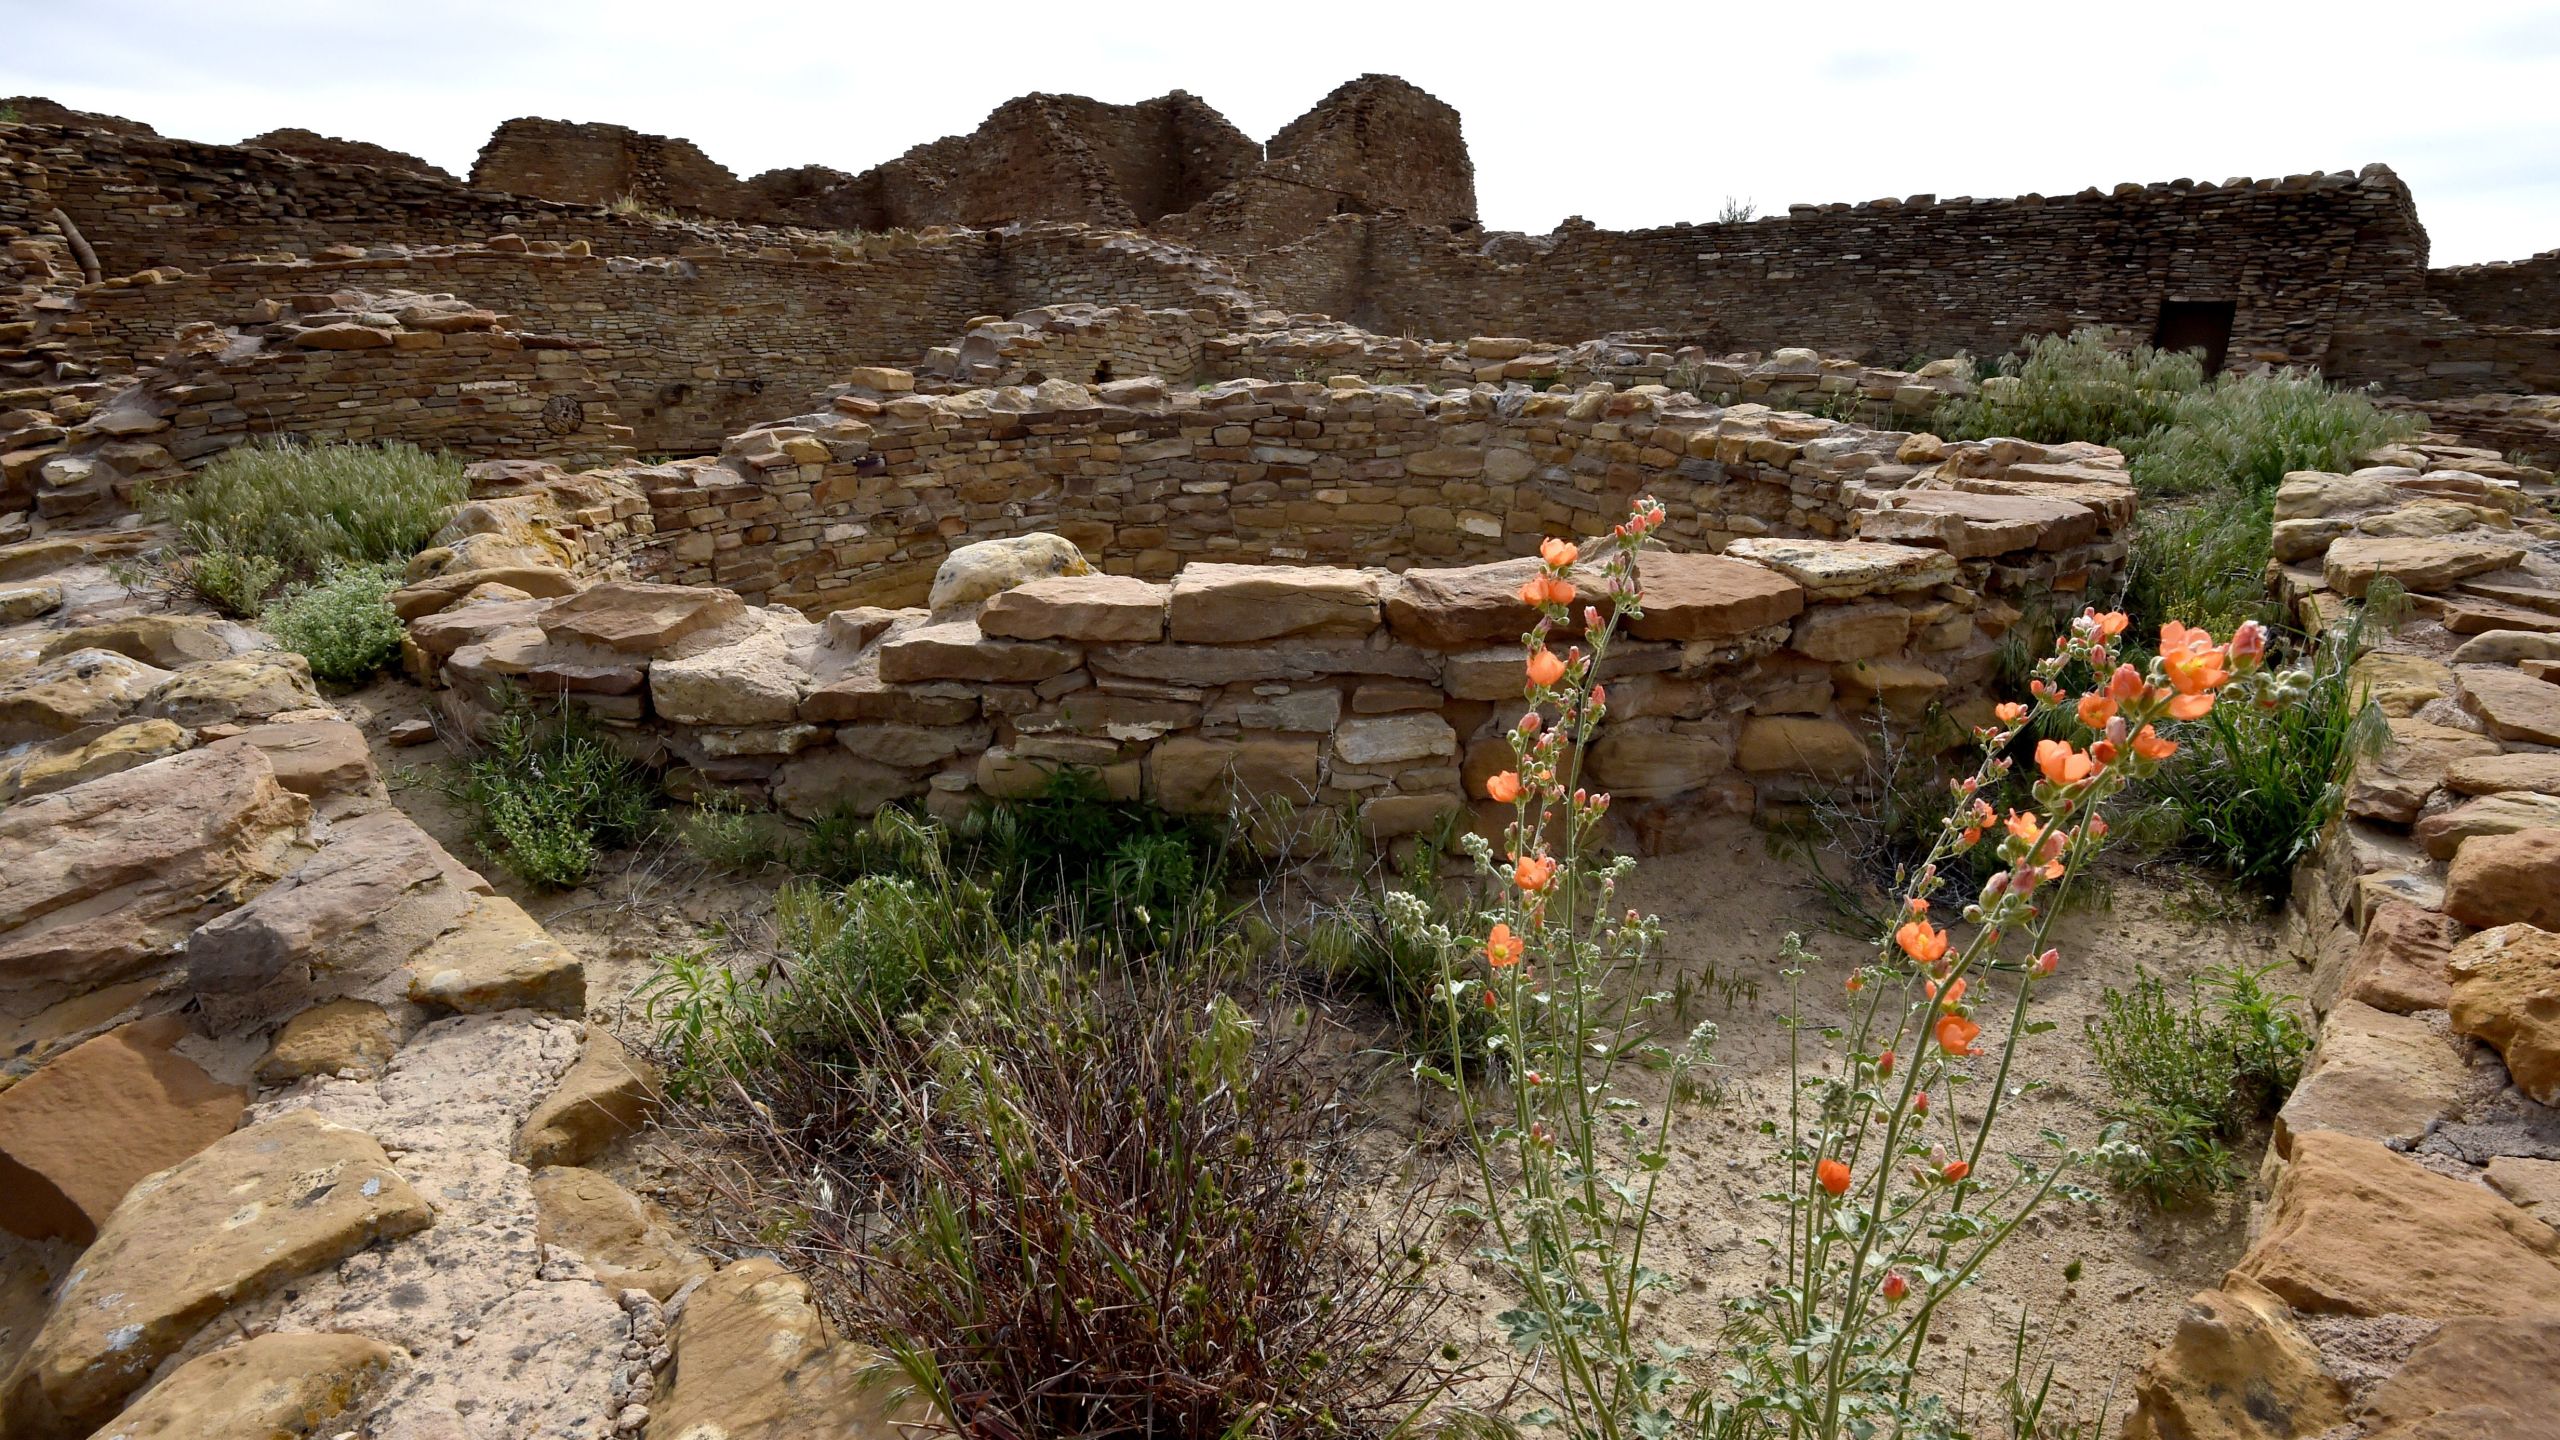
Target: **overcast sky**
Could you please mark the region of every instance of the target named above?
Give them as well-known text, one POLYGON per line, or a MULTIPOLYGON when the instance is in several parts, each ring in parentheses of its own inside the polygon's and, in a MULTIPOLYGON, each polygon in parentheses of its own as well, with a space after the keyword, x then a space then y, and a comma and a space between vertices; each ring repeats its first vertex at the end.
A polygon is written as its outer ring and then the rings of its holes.
POLYGON ((463 174, 493 126, 513 115, 604 121, 691 139, 739 174, 809 162, 857 172, 926 140, 970 130, 1002 100, 1039 89, 1126 103, 1184 87, 1263 140, 1335 86, 1367 70, 1399 74, 1459 108, 1474 157, 1483 220, 1495 228, 1543 232, 1571 213, 1615 229, 1711 218, 1728 193, 1760 206, 1909 195, 2065 193, 2093 184, 2393 166, 2415 192, 2439 264, 2514 258, 2560 246, 2560 4, 2502 3, 2207 3, 1873 4, 1346 3, 956 3, 514 0, 223 0, 0 0, 0 95, 25 92, 146 121, 168 135, 227 142, 285 124, 388 145, 463 174))

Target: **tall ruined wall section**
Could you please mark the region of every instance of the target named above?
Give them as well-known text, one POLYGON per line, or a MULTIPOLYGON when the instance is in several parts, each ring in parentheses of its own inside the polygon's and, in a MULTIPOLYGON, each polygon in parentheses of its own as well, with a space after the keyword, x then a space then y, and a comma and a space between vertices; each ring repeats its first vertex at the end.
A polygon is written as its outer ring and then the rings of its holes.
POLYGON ((247 254, 315 255, 334 246, 461 244, 509 231, 528 239, 587 244, 602 254, 673 255, 722 242, 788 244, 782 233, 661 223, 599 209, 468 188, 451 181, 404 171, 306 161, 277 151, 40 126, 0 124, 0 226, 48 231, 47 211, 58 206, 72 217, 112 276, 168 264, 193 269, 247 254))
POLYGON ((1315 233, 1334 215, 1394 212, 1425 225, 1473 227, 1477 210, 1472 163, 1456 109, 1398 78, 1374 74, 1346 83, 1271 139, 1265 164, 1206 201, 1158 225, 1160 232, 1224 253, 1250 253, 1288 245, 1315 233))
POLYGON ((688 140, 641 133, 622 126, 522 117, 502 123, 479 153, 470 175, 473 187, 584 205, 604 206, 626 198, 653 208, 684 210, 737 219, 740 181, 688 140))
POLYGON ((241 145, 279 151, 302 159, 334 165, 360 165, 407 171, 442 180, 455 180, 448 172, 416 156, 371 143, 328 136, 297 127, 281 127, 242 140, 241 145))
POLYGON ((2337 173, 2227 186, 2157 185, 2055 198, 1955 199, 1807 207, 1761 221, 1616 232, 1570 227, 1548 237, 1480 239, 1402 220, 1341 220, 1299 245, 1241 261, 1246 276, 1282 305, 1344 315, 1377 329, 1437 338, 1519 333, 1583 336, 1655 326, 1719 349, 1769 349, 1789 343, 1890 363, 1914 354, 2004 353, 2030 337, 2097 323, 2151 335, 2166 300, 2232 303, 2231 356, 2320 364, 2339 314, 2421 309, 2426 301, 2426 239, 2399 179, 2377 165, 2358 175, 2337 173))

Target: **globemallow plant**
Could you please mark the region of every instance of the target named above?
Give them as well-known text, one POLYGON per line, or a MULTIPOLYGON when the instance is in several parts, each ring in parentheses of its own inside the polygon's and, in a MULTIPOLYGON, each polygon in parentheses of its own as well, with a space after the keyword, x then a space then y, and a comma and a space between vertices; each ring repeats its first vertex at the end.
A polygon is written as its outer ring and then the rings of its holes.
MULTIPOLYGON (((1672 1283, 1648 1261, 1651 1219, 1687 1070, 1705 1062, 1715 1033, 1701 1025, 1674 1048, 1647 1038, 1657 997, 1625 993, 1659 926, 1618 901, 1634 860, 1601 855, 1597 837, 1610 800, 1580 783, 1584 755, 1607 709, 1600 675, 1622 621, 1642 614, 1636 559, 1663 516, 1648 498, 1618 527, 1601 563, 1605 601, 1581 612, 1582 642, 1558 654, 1549 640, 1572 626, 1579 547, 1551 539, 1521 595, 1539 615, 1524 641, 1526 711, 1508 732, 1516 764, 1487 782, 1487 795, 1513 809, 1498 845, 1473 839, 1476 862, 1501 895, 1482 934, 1444 933, 1441 1002, 1451 1016, 1477 1006, 1495 1019, 1483 1081, 1461 1081, 1463 1055, 1421 1071, 1455 1091, 1477 1191, 1462 1212, 1519 1302, 1500 1316, 1540 1403, 1510 1420, 1587 1440, 1836 1440, 1840 1437, 1956 1437, 1966 1424, 1922 1373, 1928 1337, 1947 1305, 2039 1205, 2060 1194, 2094 1199, 2070 1178, 2090 1159, 2053 1133, 1995 1143, 2006 1102, 2036 1083, 2019 1073, 2021 1039, 2052 1027, 2031 1014, 2038 986, 2063 964, 2048 932, 2108 834, 2101 807, 2176 751, 2171 727, 2203 719, 2234 683, 2271 705, 2284 693, 2255 685, 2266 637, 2247 625, 2226 643, 2171 623, 2146 671, 2122 659, 2123 614, 2083 613, 2034 667, 2030 700, 1997 706, 1976 772, 1956 782, 1934 848, 1912 872, 1872 959, 1846 978, 1850 1018, 1830 1031, 1848 1063, 1824 1074, 1805 1052, 1802 1007, 1789 1017, 1794 1083, 1780 1139, 1787 1233, 1770 1239, 1782 1276, 1735 1307, 1725 1374, 1702 1382, 1694 1350, 1643 1334, 1644 1296, 1672 1283), (2032 735, 2032 807, 1997 812, 1988 800, 2032 735), (1670 1072, 1661 1100, 1647 1107, 1615 1091, 1621 1067, 1633 1063, 1670 1072), (1993 861, 1975 893, 1949 898, 1943 868, 1952 857, 1988 850, 1993 861)), ((2032 1434, 2043 1391, 2026 1381, 2010 1387, 2011 1420, 2032 1434)), ((1811 959, 1791 935, 1784 950, 1797 995, 1811 959)))

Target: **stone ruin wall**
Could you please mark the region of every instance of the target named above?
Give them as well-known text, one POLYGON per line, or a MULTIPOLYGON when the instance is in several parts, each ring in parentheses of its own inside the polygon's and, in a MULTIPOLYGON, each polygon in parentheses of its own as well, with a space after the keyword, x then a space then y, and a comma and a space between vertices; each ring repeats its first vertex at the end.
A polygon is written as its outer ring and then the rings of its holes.
MULTIPOLYGON (((1088 389, 1068 382, 946 396, 840 397, 827 413, 739 434, 720 457, 627 471, 654 508, 653 539, 631 561, 645 577, 725 588, 816 613, 846 604, 914 604, 949 551, 975 541, 1043 531, 1067 536, 1111 571, 1162 579, 1192 560, 1357 563, 1490 561, 1525 552, 1546 535, 1588 533, 1611 521, 1635 494, 1651 492, 1667 506, 1672 544, 1706 551, 1743 537, 1878 534, 1888 522, 1861 510, 1927 502, 1894 495, 1944 455, 1933 443, 1752 405, 1692 408, 1663 390, 1534 392, 1523 386, 1442 392, 1245 381, 1183 394, 1147 378, 1088 389)), ((2024 489, 2115 483, 2117 475, 2085 467, 2101 447, 2004 445, 1956 447, 1964 487, 2024 489)), ((2077 594, 2088 570, 2040 556, 2003 589, 2046 583, 2077 594)), ((2104 563, 2121 560, 2122 542, 2108 541, 2104 563)))
MULTIPOLYGON (((786 607, 754 608, 726 587, 610 581, 585 589, 459 569, 394 599, 411 620, 409 662, 466 728, 487 723, 510 692, 565 699, 632 737, 681 789, 727 789, 804 816, 916 799, 945 814, 987 798, 1036 794, 1062 768, 1092 771, 1113 794, 1181 813, 1322 811, 1376 839, 1416 833, 1473 808, 1521 696, 1519 636, 1532 617, 1514 593, 1536 560, 1403 568, 1193 561, 1161 580, 1087 572, 1083 556, 1056 535, 1029 535, 956 560, 944 578, 989 580, 932 611, 840 606, 815 622, 786 607), (491 580, 561 598, 467 599, 491 580)), ((1674 847, 1686 823, 1867 774, 1874 731, 1945 705, 1962 717, 1982 710, 2020 599, 2076 592, 2118 566, 2132 495, 2111 451, 2041 464, 2042 449, 2002 441, 1946 456, 1947 488, 1898 497, 1912 504, 1861 529, 1910 541, 1735 540, 1721 556, 1682 550, 1647 555, 1645 613, 1611 661, 1612 717, 1594 753, 1593 777, 1617 796, 1637 844, 1674 847)), ((1550 530, 1589 532, 1611 516, 1565 505, 1546 518, 1550 530)), ((614 492, 647 471, 594 477, 614 492)))
POLYGON ((188 469, 238 444, 262 437, 354 443, 394 440, 465 456, 538 458, 577 468, 629 461, 633 439, 596 369, 607 357, 558 338, 504 328, 494 314, 413 294, 345 292, 261 303, 260 313, 236 329, 190 326, 167 357, 82 420, 52 435, 13 433, 26 447, 0 455, 0 506, 34 505, 38 515, 56 519, 90 512, 111 500, 130 505, 138 484, 176 482, 188 469))
POLYGON ((2521 260, 2439 268, 2428 273, 2428 293, 2455 313, 2476 324, 2528 328, 2547 328, 2560 323, 2560 249, 2552 249, 2521 260))
POLYGON ((2231 358, 2320 364, 2340 314, 2402 310, 2424 302, 2426 240, 2405 187, 2383 166, 2342 173, 2224 186, 2126 186, 2065 197, 1949 198, 1806 207, 1757 221, 1618 232, 1571 225, 1550 237, 1464 237, 1398 220, 1343 220, 1292 250, 1246 256, 1242 268, 1277 304, 1345 316, 1376 329, 1446 339, 1506 332, 1586 336, 1659 326, 1719 349, 1767 349, 1795 343, 1890 364, 1912 355, 2001 354, 2036 336, 2099 323, 2149 337, 2164 299, 2235 302, 2231 358))

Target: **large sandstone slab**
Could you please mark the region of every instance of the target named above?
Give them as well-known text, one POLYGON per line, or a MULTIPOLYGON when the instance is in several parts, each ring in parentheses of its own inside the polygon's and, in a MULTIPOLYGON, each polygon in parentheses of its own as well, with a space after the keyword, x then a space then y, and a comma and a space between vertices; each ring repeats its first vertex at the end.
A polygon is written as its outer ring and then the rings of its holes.
POLYGON ((2485 928, 2520 922, 2548 930, 2560 930, 2560 832, 2538 829, 2482 837, 2463 845, 2447 868, 2442 909, 2464 924, 2485 928))
POLYGON ((680 1440, 802 1440, 821 1435, 851 1440, 892 1440, 901 1432, 895 1421, 921 1419, 927 1413, 864 1373, 873 1367, 874 1352, 836 1337, 806 1283, 771 1260, 752 1257, 720 1270, 691 1294, 671 1334, 676 1361, 651 1415, 649 1435, 680 1440))
POLYGON ((742 600, 730 590, 612 580, 556 602, 542 612, 541 629, 555 638, 600 645, 625 653, 654 654, 690 636, 740 617, 746 611, 742 600))
POLYGON ((113 651, 84 648, 41 663, 23 673, 0 681, 0 748, 47 739, 92 726, 117 723, 169 678, 169 673, 113 651))
POLYGON ((1881 543, 1748 538, 1730 543, 1724 554, 1767 566, 1799 584, 1813 600, 1845 600, 1875 594, 1927 588, 1954 580, 1960 571, 1955 557, 1940 549, 1881 543))
POLYGON ((194 745, 193 733, 171 721, 154 719, 121 724, 101 734, 85 729, 28 748, 0 763, 0 803, 57 791, 180 753, 194 745))
POLYGON ((2380 754, 2358 769, 2346 799, 2348 814, 2405 825, 2414 821, 2428 796, 2437 788, 2448 765, 2457 759, 2498 753, 2498 742, 2471 731, 2409 719, 2389 720, 2390 741, 2380 754))
POLYGON ((1737 767, 1752 774, 1798 774, 1824 780, 1845 780, 1865 776, 1874 760, 1864 740, 1846 725, 1826 718, 1775 715, 1750 717, 1742 725, 1734 756, 1737 767))
POLYGON ((2086 506, 2057 499, 1982 494, 1944 490, 1919 490, 1888 496, 1883 508, 1858 513, 1858 536, 1868 540, 1935 546, 1961 561, 2030 550, 2058 551, 2096 539, 2100 526, 2100 513, 2086 506))
POLYGON ((134 1187, 108 1219, 12 1375, 6 1402, 16 1434, 40 1437, 77 1436, 105 1422, 154 1369, 231 1304, 262 1294, 385 1238, 408 1234, 430 1225, 434 1215, 369 1135, 296 1111, 239 1131, 134 1187))
POLYGON ((2135 1384, 2135 1408, 2122 1433, 2122 1440, 2276 1440, 2317 1435, 2346 1421, 2346 1389, 2326 1372, 2317 1349, 2292 1319, 2284 1303, 2261 1286, 2235 1280, 2226 1288, 2198 1293, 2181 1316, 2170 1341, 2146 1361, 2135 1384))
POLYGON ((156 967, 189 931, 278 879, 296 860, 310 813, 308 801, 281 788, 266 756, 254 746, 228 740, 0 809, 0 1007, 26 1012, 156 967))
POLYGON ((359 728, 343 720, 315 718, 249 727, 236 737, 266 753, 282 787, 314 799, 363 793, 374 790, 377 778, 363 734, 359 728))
POLYGON ((0 1093, 0 1225, 27 1238, 62 1238, 86 1246, 135 1181, 187 1158, 233 1131, 245 1108, 246 1092, 217 1082, 197 1064, 171 1051, 186 1029, 173 1015, 128 1024, 73 1048, 0 1093))
POLYGON ((570 1166, 553 1166, 536 1171, 531 1182, 540 1213, 537 1239, 543 1244, 566 1248, 582 1256, 610 1293, 639 1288, 663 1303, 685 1284, 712 1274, 712 1264, 685 1239, 671 1217, 655 1203, 628 1191, 601 1172, 570 1166))
POLYGON ((309 661, 297 653, 265 649, 179 670, 145 697, 136 711, 143 716, 167 719, 192 729, 231 724, 252 725, 282 714, 321 708, 323 703, 312 678, 309 661))
POLYGON ((1773 568, 1723 556, 1648 549, 1637 562, 1643 614, 1628 622, 1626 632, 1641 640, 1681 642, 1728 639, 1789 621, 1805 608, 1805 587, 1773 568))
POLYGON ((2463 1092, 2466 1070, 2449 1040, 2421 1020, 2349 1000, 2334 1006, 2323 1020, 2318 1046, 2300 1081, 2277 1116, 2276 1137, 2278 1153, 2289 1153, 2300 1136, 2313 1131, 2334 1131, 2403 1146, 2424 1136, 2432 1125, 2455 1111, 2463 1092))
POLYGON ((47 660, 81 649, 111 650, 166 671, 222 659, 255 646, 258 637, 241 625, 211 616, 159 614, 134 616, 77 627, 47 641, 39 656, 47 660))
POLYGON ((574 1016, 585 1012, 585 979, 582 961, 558 942, 513 901, 490 893, 471 896, 471 905, 458 924, 438 936, 407 961, 406 995, 410 1000, 440 1010, 474 1014, 526 1007, 574 1016))
POLYGON ((816 640, 815 626, 767 626, 737 642, 677 658, 658 658, 650 667, 648 679, 652 708, 665 721, 694 726, 756 726, 788 724, 795 720, 812 675, 804 655, 816 640))
POLYGON ((2479 718, 2490 733, 2501 738, 2547 745, 2560 745, 2560 686, 2505 666, 2461 666, 2456 671, 2464 707, 2479 718))
POLYGON ((639 1129, 663 1105, 663 1093, 654 1067, 634 1056, 601 1026, 590 1024, 578 1060, 565 1071, 553 1091, 527 1115, 514 1143, 518 1158, 528 1166, 569 1166, 590 1161, 616 1140, 639 1129))
POLYGON ((2390 576, 2415 593, 2431 593, 2447 589, 2464 578, 2513 567, 2526 553, 2520 545, 2494 541, 2462 539, 2399 539, 2356 536, 2339 540, 2328 548, 2323 563, 2323 575, 2330 588, 2349 597, 2362 597, 2375 577, 2390 576))
POLYGON ((2446 967, 2461 930, 2460 924, 2441 914, 2395 899, 2376 906, 2367 920, 2353 957, 2341 979, 2338 995, 2397 1015, 2447 1007, 2452 993, 2446 967))
MULTIPOLYGON (((1538 611, 1518 597, 1523 583, 1544 572, 1544 565, 1532 556, 1479 565, 1442 568, 1416 566, 1384 586, 1384 615, 1391 632, 1400 640, 1434 650, 1463 649, 1503 642, 1516 643, 1536 622, 1538 611)), ((1578 601, 1596 601, 1598 594, 1578 588, 1578 601)))
POLYGON ((388 808, 330 826, 326 845, 299 868, 240 907, 208 922, 189 939, 186 954, 190 982, 222 1024, 267 1023, 337 995, 375 989, 428 944, 461 921, 489 886, 404 814, 388 808))
POLYGON ((186 1362, 97 1432, 95 1440, 300 1440, 344 1434, 358 1406, 373 1394, 398 1359, 395 1350, 377 1340, 356 1334, 298 1332, 260 1334, 186 1362))
POLYGON ((2446 767, 2443 782, 2447 788, 2470 796, 2508 792, 2528 792, 2560 796, 2560 752, 2521 751, 2455 760, 2446 767))
POLYGON ((1107 643, 1154 642, 1164 638, 1170 587, 1128 576, 1096 574, 1042 578, 991 595, 977 618, 982 634, 999 638, 1107 643))
POLYGON ((1366 572, 1329 567, 1195 563, 1184 568, 1174 579, 1169 608, 1169 635, 1174 642, 1216 644, 1245 643, 1297 636, 1365 635, 1380 622, 1379 579, 1366 572))
POLYGON ((1226 813, 1232 806, 1257 802, 1305 805, 1315 800, 1322 773, 1322 743, 1314 737, 1253 735, 1231 740, 1175 735, 1155 746, 1146 759, 1146 785, 1156 806, 1175 813, 1226 813))
POLYGON ((2452 995, 2450 1009, 2454 1028, 2492 1046, 2505 1058, 2511 1079, 2528 1095, 2544 1105, 2560 1104, 2560 935, 2530 925, 2512 924, 2480 932, 2456 944, 2448 965, 2452 995))
POLYGON ((2295 1137, 2290 1161, 2276 1184, 2260 1236, 2231 1274, 2262 1284, 2298 1311, 2313 1314, 2370 1316, 2402 1314, 2437 1320, 2466 1315, 2508 1315, 2544 1304, 2560 1282, 2560 1234, 2479 1186, 2439 1176, 2374 1141, 2333 1131, 2310 1131, 2295 1137))
POLYGON ((2560 1435, 2560 1312, 2489 1319, 2463 1317, 2444 1322, 2365 1398, 2362 1417, 2369 1440, 2547 1440, 2560 1435))
POLYGON ((2560 798, 2531 792, 2513 792, 2478 797, 2423 818, 2412 830, 2412 836, 2431 857, 2447 860, 2469 841, 2485 836, 2508 834, 2530 829, 2560 827, 2560 798))
POLYGON ((1075 646, 1054 643, 987 638, 974 620, 959 619, 922 626, 891 635, 880 643, 877 654, 879 680, 889 684, 941 681, 1000 683, 1036 683, 1075 668, 1081 656, 1075 646))

